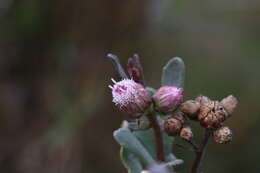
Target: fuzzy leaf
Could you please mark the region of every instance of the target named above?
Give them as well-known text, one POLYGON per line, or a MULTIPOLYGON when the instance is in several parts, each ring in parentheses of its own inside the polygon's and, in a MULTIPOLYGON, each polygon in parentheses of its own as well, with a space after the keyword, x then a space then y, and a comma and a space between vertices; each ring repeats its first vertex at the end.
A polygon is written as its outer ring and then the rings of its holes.
POLYGON ((172 153, 168 155, 166 159, 167 159, 168 163, 166 164, 171 167, 174 166, 182 164, 184 161, 180 159, 177 159, 172 153))
MULTIPOLYGON (((134 134, 148 151, 152 156, 155 160, 156 158, 156 151, 155 140, 153 134, 152 129, 147 130, 137 131, 133 132, 134 134)), ((169 137, 167 134, 163 133, 163 137, 164 151, 167 161, 173 161, 172 160, 172 158, 166 157, 170 154, 171 154, 172 150, 173 141, 173 137, 169 137), (167 158, 168 158, 170 159, 168 160, 167 158)))
POLYGON ((129 152, 126 148, 122 147, 121 146, 120 152, 120 156, 123 163, 126 168, 127 168, 128 172, 129 173, 139 173, 141 172, 143 168, 142 169, 142 165, 140 161, 133 153, 129 152))
POLYGON ((154 164, 155 162, 154 158, 153 158, 145 148, 140 142, 133 134, 129 129, 125 128, 121 128, 115 131, 114 132, 114 137, 119 144, 130 152, 137 156, 144 164, 148 166, 154 164))
POLYGON ((166 65, 165 65, 163 69, 162 80, 162 86, 168 85, 169 86, 175 86, 180 88, 184 88, 185 74, 185 65, 182 59, 178 57, 177 57, 170 59, 166 65))

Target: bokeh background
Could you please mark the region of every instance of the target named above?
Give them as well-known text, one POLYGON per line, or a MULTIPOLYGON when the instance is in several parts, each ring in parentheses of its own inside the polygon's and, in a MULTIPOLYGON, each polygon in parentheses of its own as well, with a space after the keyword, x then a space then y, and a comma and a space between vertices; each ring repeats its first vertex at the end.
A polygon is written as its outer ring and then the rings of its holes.
MULTIPOLYGON (((185 93, 187 100, 201 94, 207 95, 213 99, 220 99, 230 94, 234 94, 240 101, 239 106, 232 118, 225 123, 235 132, 234 141, 228 145, 218 145, 210 142, 204 163, 204 172, 216 173, 245 172, 256 173, 260 171, 260 139, 259 135, 260 111, 260 75, 259 71, 260 63, 260 2, 256 0, 199 0, 195 1, 185 0, 97 0, 93 1, 79 0, 0 0, 0 172, 11 173, 122 173, 126 171, 120 162, 118 154, 119 146, 113 139, 112 132, 119 127, 122 120, 128 117, 124 114, 119 112, 111 102, 111 95, 109 87, 111 76, 119 81, 119 77, 111 62, 104 57, 109 51, 121 57, 121 62, 125 64, 134 53, 139 53, 144 67, 146 80, 149 85, 158 88, 160 84, 161 69, 168 59, 174 56, 183 57, 187 67, 185 93)), ((177 157, 184 159, 185 163, 177 168, 182 173, 189 171, 194 154, 174 148, 177 157)), ((201 134, 200 127, 194 126, 195 134, 201 134)))

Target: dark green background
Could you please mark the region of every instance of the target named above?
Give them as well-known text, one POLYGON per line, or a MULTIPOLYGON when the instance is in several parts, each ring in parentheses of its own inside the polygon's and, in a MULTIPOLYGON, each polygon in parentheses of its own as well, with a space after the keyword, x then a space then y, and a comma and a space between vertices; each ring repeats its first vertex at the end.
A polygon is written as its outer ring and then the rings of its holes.
MULTIPOLYGON (((216 173, 245 172, 256 173, 260 171, 260 140, 259 135, 260 89, 260 3, 256 0, 199 0, 195 1, 187 0, 94 0, 1 0, 0 5, 0 172, 11 173, 108 173, 126 172, 120 162, 118 155, 119 147, 113 139, 112 133, 127 116, 119 112, 111 102, 111 95, 109 87, 111 76, 119 81, 119 77, 112 65, 105 57, 107 53, 111 52, 120 56, 123 63, 134 53, 139 53, 142 58, 147 83, 157 89, 160 85, 161 67, 173 56, 183 57, 187 67, 185 93, 187 99, 193 98, 200 94, 204 94, 214 99, 220 99, 230 94, 235 95, 239 101, 239 105, 233 117, 225 123, 234 131, 234 141, 228 145, 220 145, 210 142, 204 163, 204 173, 216 173)), ((194 157, 192 153, 175 149, 176 156, 185 160, 184 164, 178 167, 178 171, 182 173, 187 172, 194 157)), ((198 136, 202 134, 199 126, 194 126, 194 133, 198 136)))

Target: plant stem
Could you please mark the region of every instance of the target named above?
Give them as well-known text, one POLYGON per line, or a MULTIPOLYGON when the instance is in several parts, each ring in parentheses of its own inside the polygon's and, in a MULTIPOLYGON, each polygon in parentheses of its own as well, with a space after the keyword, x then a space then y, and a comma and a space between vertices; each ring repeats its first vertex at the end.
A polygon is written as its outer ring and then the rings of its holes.
POLYGON ((197 152, 199 149, 198 145, 192 141, 191 140, 187 141, 189 140, 185 140, 185 142, 189 143, 192 147, 195 152, 197 152))
POLYGON ((196 157, 193 163, 193 165, 191 169, 191 173, 198 173, 199 169, 200 169, 201 163, 203 159, 205 152, 206 147, 209 139, 211 135, 211 131, 207 129, 205 131, 205 135, 203 140, 199 148, 196 153, 196 157))
POLYGON ((153 114, 148 114, 147 117, 150 123, 153 130, 153 132, 155 139, 156 145, 156 149, 157 159, 162 162, 166 161, 165 160, 164 154, 163 141, 162 133, 160 127, 156 118, 156 116, 151 115, 153 114))

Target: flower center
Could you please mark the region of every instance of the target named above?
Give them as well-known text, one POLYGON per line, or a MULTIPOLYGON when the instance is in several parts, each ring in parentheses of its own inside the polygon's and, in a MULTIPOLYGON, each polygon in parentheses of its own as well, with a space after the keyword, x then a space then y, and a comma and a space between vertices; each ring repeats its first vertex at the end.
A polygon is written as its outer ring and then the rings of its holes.
POLYGON ((117 85, 114 91, 118 94, 121 95, 121 94, 126 93, 127 89, 127 87, 123 85, 117 85))

